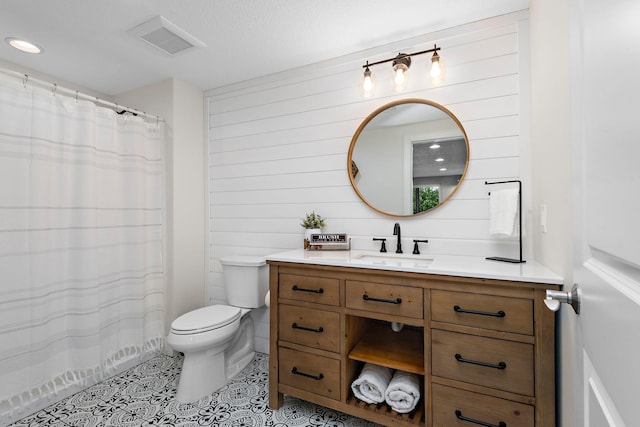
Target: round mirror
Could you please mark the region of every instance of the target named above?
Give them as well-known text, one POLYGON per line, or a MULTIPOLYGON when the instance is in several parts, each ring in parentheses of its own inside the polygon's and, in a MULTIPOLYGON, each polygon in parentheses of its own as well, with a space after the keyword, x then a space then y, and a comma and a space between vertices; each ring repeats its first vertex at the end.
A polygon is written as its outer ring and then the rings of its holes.
POLYGON ((460 185, 468 167, 469 149, 467 136, 459 120, 446 108, 431 101, 419 99, 405 99, 384 105, 369 115, 358 128, 352 139, 348 154, 347 165, 351 183, 358 196, 371 208, 385 215, 398 216, 409 216, 422 213, 441 205, 451 197, 460 185))

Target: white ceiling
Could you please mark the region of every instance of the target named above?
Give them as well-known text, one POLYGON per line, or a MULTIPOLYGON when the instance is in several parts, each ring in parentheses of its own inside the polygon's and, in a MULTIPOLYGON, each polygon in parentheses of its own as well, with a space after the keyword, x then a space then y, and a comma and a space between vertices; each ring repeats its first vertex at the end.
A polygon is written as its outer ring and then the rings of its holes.
POLYGON ((205 90, 322 61, 450 27, 528 8, 530 0, 1 0, 0 5, 0 59, 109 95, 113 95, 171 77, 175 77, 205 90), (128 30, 157 15, 161 15, 206 44, 205 48, 194 49, 170 56, 131 36, 128 30), (45 52, 39 56, 18 52, 3 41, 7 37, 20 37, 42 46, 45 52))

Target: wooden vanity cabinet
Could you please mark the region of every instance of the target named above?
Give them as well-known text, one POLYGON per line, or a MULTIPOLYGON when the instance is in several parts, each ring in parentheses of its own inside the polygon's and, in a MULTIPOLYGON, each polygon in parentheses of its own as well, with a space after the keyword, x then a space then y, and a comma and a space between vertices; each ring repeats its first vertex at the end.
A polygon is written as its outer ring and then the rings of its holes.
POLYGON ((286 394, 387 426, 462 427, 476 425, 539 427, 555 427, 555 382, 554 313, 544 308, 545 289, 559 289, 557 285, 356 268, 273 261, 269 261, 271 302, 269 405, 272 409, 280 408, 286 394), (408 414, 398 414, 385 404, 372 405, 364 403, 353 396, 351 385, 367 362, 417 374, 422 382, 421 399, 415 410, 408 414), (391 330, 391 321, 403 325, 399 333, 391 330))

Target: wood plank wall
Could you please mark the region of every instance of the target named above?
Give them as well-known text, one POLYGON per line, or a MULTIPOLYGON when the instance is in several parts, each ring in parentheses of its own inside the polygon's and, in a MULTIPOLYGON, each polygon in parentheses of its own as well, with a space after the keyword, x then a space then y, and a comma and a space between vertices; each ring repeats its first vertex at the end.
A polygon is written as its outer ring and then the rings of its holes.
MULTIPOLYGON (((423 252, 518 257, 517 241, 507 242, 494 239, 488 233, 489 212, 487 180, 519 179, 523 180, 525 224, 531 199, 529 145, 528 13, 523 11, 394 43, 309 66, 210 91, 206 93, 209 189, 209 281, 206 294, 209 305, 226 301, 219 258, 230 255, 266 255, 302 246, 303 231, 299 224, 301 216, 313 210, 327 219, 326 232, 347 232, 352 239, 352 246, 363 249, 378 249, 371 237, 387 237, 392 242, 393 223, 401 222, 405 248, 410 249, 412 238, 430 239, 423 252), (393 100, 409 97, 429 99, 444 105, 460 119, 469 137, 471 157, 467 175, 461 187, 449 202, 429 213, 413 218, 393 218, 376 213, 363 204, 351 187, 346 170, 347 154, 353 133, 371 111, 393 100), (371 67, 378 80, 376 97, 364 100, 357 87, 363 64, 395 56, 399 52, 415 52, 433 47, 434 43, 442 47, 441 55, 446 66, 446 82, 435 88, 426 77, 427 53, 413 58, 408 89, 402 94, 392 93, 390 84, 391 66, 386 64, 371 67)), ((268 352, 268 310, 255 310, 257 350, 268 352)), ((525 258, 533 252, 531 243, 525 234, 525 258)))

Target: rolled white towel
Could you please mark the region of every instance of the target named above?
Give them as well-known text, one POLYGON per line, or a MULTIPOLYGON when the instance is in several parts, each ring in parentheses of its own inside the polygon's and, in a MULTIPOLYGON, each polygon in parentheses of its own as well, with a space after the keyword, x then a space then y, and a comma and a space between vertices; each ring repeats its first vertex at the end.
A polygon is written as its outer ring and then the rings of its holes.
POLYGON ((389 368, 366 363, 363 368, 359 376, 351 385, 352 391, 357 398, 369 404, 376 403, 382 403, 385 399, 385 391, 392 377, 392 370, 389 368))
POLYGON ((407 413, 412 411, 416 406, 420 398, 420 390, 419 377, 414 374, 398 370, 393 376, 385 392, 385 401, 392 409, 399 413, 407 413))

